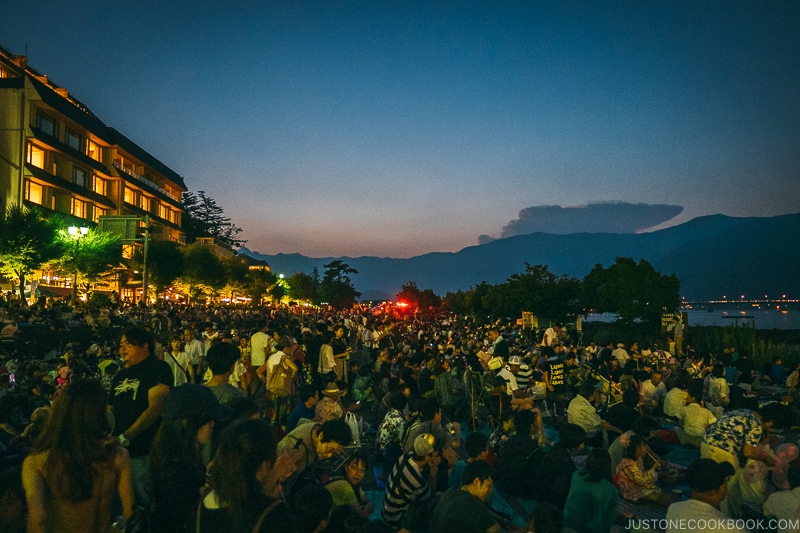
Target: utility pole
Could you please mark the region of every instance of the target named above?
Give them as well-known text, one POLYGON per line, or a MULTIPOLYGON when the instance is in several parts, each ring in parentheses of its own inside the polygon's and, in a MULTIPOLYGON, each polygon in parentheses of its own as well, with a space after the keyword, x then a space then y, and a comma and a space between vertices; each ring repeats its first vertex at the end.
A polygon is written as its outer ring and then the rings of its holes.
POLYGON ((149 279, 148 260, 150 236, 150 216, 145 214, 144 218, 145 224, 144 235, 143 258, 143 299, 146 306, 148 303, 148 287, 149 279))

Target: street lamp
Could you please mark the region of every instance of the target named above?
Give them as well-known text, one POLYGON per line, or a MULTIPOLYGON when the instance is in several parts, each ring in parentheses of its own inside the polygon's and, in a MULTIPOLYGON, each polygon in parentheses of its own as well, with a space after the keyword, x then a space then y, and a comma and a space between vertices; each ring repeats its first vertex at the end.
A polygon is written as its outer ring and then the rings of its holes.
POLYGON ((76 266, 75 276, 73 282, 73 291, 72 304, 76 303, 77 299, 77 292, 78 270, 77 265, 78 247, 78 243, 81 238, 88 234, 90 228, 86 227, 69 226, 67 229, 68 234, 74 239, 75 247, 75 253, 74 257, 76 262, 75 268, 76 266))

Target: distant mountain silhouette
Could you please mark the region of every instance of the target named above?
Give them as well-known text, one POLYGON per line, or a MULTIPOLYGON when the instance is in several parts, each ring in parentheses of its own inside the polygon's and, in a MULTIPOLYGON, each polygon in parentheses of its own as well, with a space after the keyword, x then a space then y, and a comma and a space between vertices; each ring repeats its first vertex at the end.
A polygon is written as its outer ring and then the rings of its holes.
POLYGON ((299 254, 264 255, 242 248, 243 253, 269 262, 274 273, 311 272, 315 266, 324 274, 324 264, 334 259, 341 259, 360 272, 351 278, 365 301, 395 295, 404 283, 414 280, 421 289, 431 288, 438 294, 469 288, 483 281, 493 284, 503 283, 510 275, 524 271, 525 263, 548 265, 550 272, 582 278, 598 263, 608 266, 619 256, 648 260, 663 274, 676 274, 681 281, 681 295, 690 300, 716 299, 724 295, 744 294, 749 297, 788 295, 800 296, 800 249, 797 245, 800 234, 800 213, 766 218, 737 218, 720 215, 700 217, 677 226, 650 233, 635 234, 581 233, 562 235, 536 233, 495 240, 483 245, 467 247, 455 253, 437 252, 405 259, 369 257, 309 258, 299 254))

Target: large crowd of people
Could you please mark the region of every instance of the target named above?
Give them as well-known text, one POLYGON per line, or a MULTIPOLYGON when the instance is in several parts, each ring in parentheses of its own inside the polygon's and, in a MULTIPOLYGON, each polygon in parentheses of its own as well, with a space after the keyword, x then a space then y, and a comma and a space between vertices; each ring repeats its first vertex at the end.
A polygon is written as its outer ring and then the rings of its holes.
POLYGON ((758 370, 744 351, 728 345, 713 353, 698 354, 685 342, 691 334, 682 324, 672 327, 659 345, 641 347, 634 341, 583 346, 579 337, 557 323, 538 332, 513 323, 482 324, 470 317, 415 318, 371 315, 368 311, 230 306, 120 305, 92 308, 58 303, 26 307, 11 299, 0 306, 0 521, 10 531, 284 531, 288 532, 461 531, 605 532, 632 519, 629 504, 660 506, 671 517, 800 519, 800 470, 797 447, 779 434, 793 425, 798 368, 784 368, 780 360, 758 370), (531 517, 497 504, 504 498, 536 501, 531 517), (664 458, 675 447, 697 454, 686 466, 664 458))

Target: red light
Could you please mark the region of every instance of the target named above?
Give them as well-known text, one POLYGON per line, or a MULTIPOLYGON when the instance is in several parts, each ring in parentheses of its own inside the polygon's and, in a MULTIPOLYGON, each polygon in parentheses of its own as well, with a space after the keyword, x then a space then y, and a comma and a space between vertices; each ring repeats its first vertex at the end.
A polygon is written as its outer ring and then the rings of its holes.
POLYGON ((403 308, 407 307, 410 305, 406 302, 402 302, 402 301, 397 303, 397 306, 403 308))

